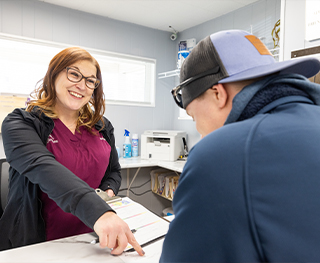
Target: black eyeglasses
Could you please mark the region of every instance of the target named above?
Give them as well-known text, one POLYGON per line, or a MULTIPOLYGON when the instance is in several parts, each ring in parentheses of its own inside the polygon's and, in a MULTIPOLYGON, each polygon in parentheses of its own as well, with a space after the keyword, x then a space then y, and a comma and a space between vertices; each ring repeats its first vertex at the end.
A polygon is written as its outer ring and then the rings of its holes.
MULTIPOLYGON (((215 74, 219 71, 220 67, 218 66, 214 68, 204 72, 200 74, 190 78, 184 81, 177 86, 171 90, 171 92, 176 103, 180 108, 183 108, 183 105, 181 91, 185 86, 196 80, 209 75, 215 74)), ((216 84, 211 84, 213 85, 217 84, 215 83, 216 84)))
POLYGON ((101 81, 98 79, 94 77, 84 77, 82 74, 82 73, 75 69, 70 67, 68 67, 66 68, 67 72, 67 77, 69 81, 76 83, 80 82, 83 79, 85 79, 85 83, 88 88, 92 89, 96 89, 99 85, 101 81))

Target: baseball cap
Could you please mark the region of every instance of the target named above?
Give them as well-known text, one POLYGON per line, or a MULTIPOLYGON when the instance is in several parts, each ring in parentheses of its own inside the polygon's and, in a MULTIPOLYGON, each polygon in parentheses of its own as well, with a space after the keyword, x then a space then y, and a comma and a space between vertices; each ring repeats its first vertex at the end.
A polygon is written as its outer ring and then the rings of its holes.
POLYGON ((175 100, 180 107, 185 109, 190 102, 217 83, 227 83, 251 79, 260 77, 275 73, 296 73, 304 76, 308 78, 313 76, 319 72, 320 68, 320 61, 313 57, 297 58, 280 62, 276 62, 272 55, 264 44, 255 36, 243 30, 227 30, 215 33, 201 40, 193 49, 182 65, 180 72, 180 84, 172 90, 175 100))

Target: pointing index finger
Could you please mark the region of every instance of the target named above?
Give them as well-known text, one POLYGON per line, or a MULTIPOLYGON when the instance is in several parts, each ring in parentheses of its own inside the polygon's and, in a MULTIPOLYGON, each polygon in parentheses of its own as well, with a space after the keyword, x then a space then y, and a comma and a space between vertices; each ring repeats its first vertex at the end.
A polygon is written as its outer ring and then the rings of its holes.
POLYGON ((127 234, 128 239, 128 243, 132 245, 133 249, 141 256, 143 256, 145 253, 142 248, 136 240, 133 234, 132 233, 133 231, 127 234))

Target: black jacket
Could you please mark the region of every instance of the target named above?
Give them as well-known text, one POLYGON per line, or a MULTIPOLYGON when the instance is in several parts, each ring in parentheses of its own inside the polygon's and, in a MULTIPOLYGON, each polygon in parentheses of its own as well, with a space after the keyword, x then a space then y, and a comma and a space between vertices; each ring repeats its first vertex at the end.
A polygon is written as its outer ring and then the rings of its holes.
MULTIPOLYGON (((61 209, 76 216, 91 228, 99 217, 106 212, 112 210, 87 184, 65 167, 55 160, 54 156, 46 147, 47 140, 54 127, 53 120, 36 110, 30 113, 22 109, 16 109, 6 117, 2 125, 2 132, 4 148, 7 160, 10 164, 9 173, 9 187, 8 202, 0 221, 0 250, 46 241, 45 230, 45 224, 41 212, 41 202, 39 196, 40 189, 56 202, 61 209)), ((108 167, 99 187, 103 190, 112 189, 117 195, 121 182, 120 166, 118 158, 112 124, 104 117, 105 126, 100 132, 112 148, 108 167)), ((101 130, 102 124, 100 120, 95 126, 97 130, 101 130)))

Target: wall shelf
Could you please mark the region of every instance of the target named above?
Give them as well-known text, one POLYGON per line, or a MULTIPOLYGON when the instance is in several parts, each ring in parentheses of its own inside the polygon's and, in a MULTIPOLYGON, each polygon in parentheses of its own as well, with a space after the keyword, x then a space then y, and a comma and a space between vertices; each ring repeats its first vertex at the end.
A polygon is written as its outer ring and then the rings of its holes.
POLYGON ((176 69, 176 70, 169 71, 161 73, 158 73, 158 77, 159 79, 164 78, 172 77, 175 76, 179 76, 180 74, 180 69, 176 69))
POLYGON ((159 196, 167 200, 172 201, 174 200, 170 197, 168 197, 161 195, 158 193, 152 190, 152 194, 153 192, 154 194, 159 196))

